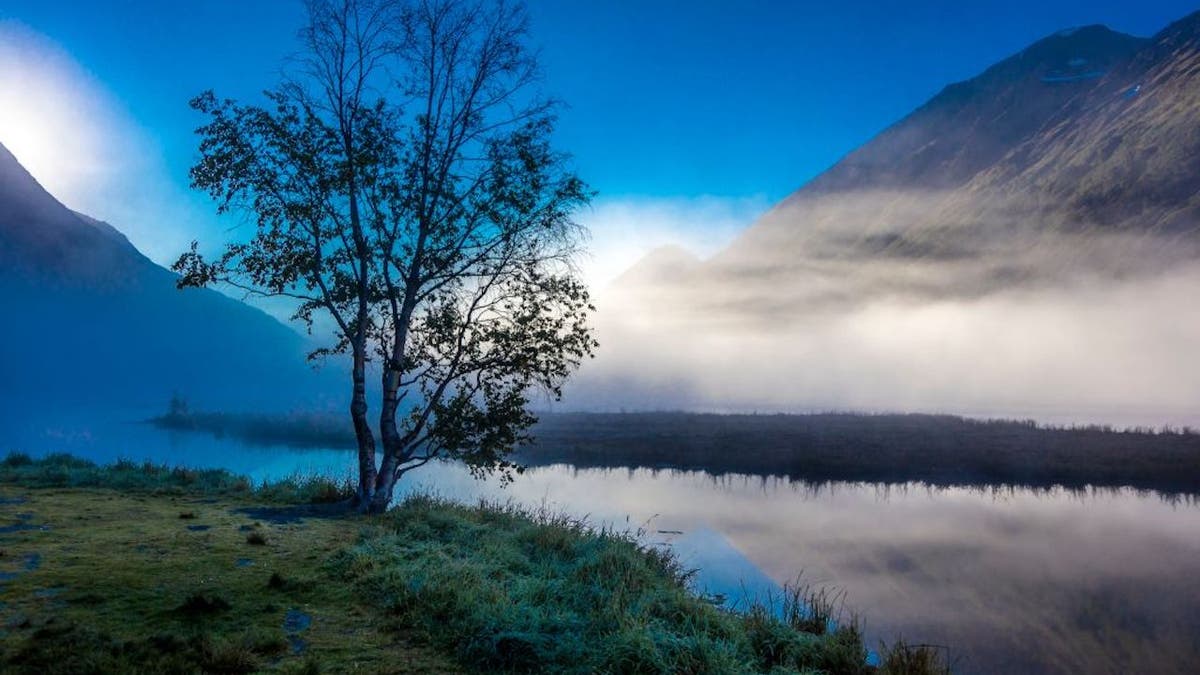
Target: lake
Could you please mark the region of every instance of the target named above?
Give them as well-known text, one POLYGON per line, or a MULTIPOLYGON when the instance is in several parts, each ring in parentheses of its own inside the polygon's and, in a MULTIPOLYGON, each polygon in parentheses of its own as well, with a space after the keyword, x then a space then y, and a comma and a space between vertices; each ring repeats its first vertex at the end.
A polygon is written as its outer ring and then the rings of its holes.
MULTIPOLYGON (((455 465, 431 465, 405 479, 400 491, 427 490, 460 500, 503 499, 588 517, 592 522, 639 530, 647 542, 672 547, 696 575, 697 590, 722 595, 735 606, 751 593, 763 598, 794 579, 844 590, 845 609, 863 617, 870 645, 895 638, 947 646, 957 673, 1186 673, 1200 670, 1200 504, 1196 500, 1121 489, 1077 491, 995 487, 929 488, 919 484, 813 483, 777 478, 664 470, 576 469, 562 464, 532 469, 505 488, 491 482, 477 482, 455 465)), ((57 421, 51 424, 8 421, 0 430, 0 450, 65 451, 104 462, 120 457, 193 466, 221 466, 263 481, 298 473, 348 475, 354 458, 345 451, 251 447, 229 439, 166 431, 130 422, 57 421)))

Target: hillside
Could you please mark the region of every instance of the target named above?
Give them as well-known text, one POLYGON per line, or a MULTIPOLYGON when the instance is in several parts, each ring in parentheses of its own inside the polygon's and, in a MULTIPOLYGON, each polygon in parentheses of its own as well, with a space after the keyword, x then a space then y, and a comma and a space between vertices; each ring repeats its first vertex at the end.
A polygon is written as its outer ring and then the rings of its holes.
POLYGON ((1193 301, 1200 274, 1200 15, 1195 13, 1144 39, 1094 26, 1059 32, 1036 42, 964 82, 956 82, 783 200, 707 261, 689 260, 679 252, 657 251, 641 260, 597 298, 600 353, 572 386, 568 401, 577 410, 823 411, 938 411, 971 415, 1029 417, 1052 423, 1195 424, 1200 394, 1200 366, 1185 358, 1200 335, 1200 316, 1193 301))
POLYGON ((43 189, 9 151, 0 144, 0 295, 6 314, 6 329, 0 333, 0 378, 3 400, 30 405, 53 400, 57 405, 160 406, 173 392, 214 405, 264 403, 278 408, 318 394, 323 375, 316 375, 304 362, 304 339, 265 313, 212 290, 176 290, 175 275, 142 255, 115 227, 69 209, 43 189))
POLYGON ((1200 13, 1195 13, 1146 40, 1094 25, 1050 35, 967 81, 949 85, 935 97, 782 201, 716 257, 667 282, 671 271, 645 259, 615 289, 685 313, 688 306, 722 308, 754 315, 866 300, 880 296, 974 298, 1007 288, 1063 284, 1091 278, 1123 278, 1156 272, 1200 255, 1196 230, 1200 222, 1200 13), (696 278, 719 282, 719 293, 695 284, 696 278))

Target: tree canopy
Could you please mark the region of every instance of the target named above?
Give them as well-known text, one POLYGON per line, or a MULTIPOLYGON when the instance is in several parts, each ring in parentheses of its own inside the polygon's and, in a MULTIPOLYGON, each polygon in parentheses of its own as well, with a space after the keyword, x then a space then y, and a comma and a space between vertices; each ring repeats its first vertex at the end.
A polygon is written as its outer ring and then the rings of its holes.
POLYGON ((197 242, 174 263, 182 285, 227 284, 253 295, 292 298, 296 319, 330 340, 312 356, 347 355, 351 364, 351 415, 358 440, 360 506, 365 509, 386 509, 396 480, 407 471, 438 458, 462 459, 476 475, 496 471, 507 477, 518 468, 507 459, 535 420, 528 407, 535 391, 558 397, 564 380, 596 347, 587 322, 592 306, 572 263, 586 235, 571 215, 590 200, 590 191, 551 142, 558 103, 542 95, 537 58, 528 45, 528 22, 523 6, 478 0, 310 0, 302 48, 288 75, 257 104, 240 103, 205 92, 191 103, 207 120, 198 130, 201 156, 191 171, 192 186, 208 192, 221 212, 236 210, 251 216, 253 235, 225 245, 217 256, 203 256, 197 242), (365 383, 370 362, 380 377, 379 417, 371 424, 365 383))

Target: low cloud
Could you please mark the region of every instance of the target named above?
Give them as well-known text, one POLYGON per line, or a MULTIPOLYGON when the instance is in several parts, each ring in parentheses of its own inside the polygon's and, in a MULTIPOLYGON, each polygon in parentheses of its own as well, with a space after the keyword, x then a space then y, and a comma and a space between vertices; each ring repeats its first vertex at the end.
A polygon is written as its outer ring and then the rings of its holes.
POLYGON ((676 265, 669 274, 645 275, 599 295, 597 323, 601 349, 570 386, 564 407, 578 409, 690 409, 724 411, 916 411, 1033 418, 1057 423, 1198 424, 1200 405, 1200 307, 1192 300, 1200 283, 1200 257, 1188 239, 1166 234, 1124 233, 1052 219, 1052 211, 998 204, 966 211, 942 194, 857 194, 778 209, 706 264, 676 265), (972 217, 934 217, 940 208, 972 217))
POLYGON ((578 215, 577 220, 589 229, 591 236, 587 252, 579 261, 581 272, 592 288, 601 291, 637 261, 656 249, 669 246, 681 248, 700 258, 708 257, 726 246, 751 223, 767 210, 769 203, 765 197, 735 197, 703 196, 692 198, 601 197, 578 215))

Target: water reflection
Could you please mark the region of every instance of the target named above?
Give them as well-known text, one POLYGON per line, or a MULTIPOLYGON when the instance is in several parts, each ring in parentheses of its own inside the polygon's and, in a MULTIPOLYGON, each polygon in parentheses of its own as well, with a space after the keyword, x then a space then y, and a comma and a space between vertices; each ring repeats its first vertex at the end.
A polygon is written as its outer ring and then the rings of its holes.
MULTIPOLYGON (((431 490, 458 499, 502 499, 563 510, 601 523, 645 531, 647 540, 674 547, 687 566, 700 568, 696 584, 707 592, 731 595, 767 593, 803 572, 805 580, 845 589, 847 608, 863 615, 870 640, 904 638, 951 646, 958 673, 1055 673, 1194 672, 1200 656, 1200 509, 1194 500, 1135 491, 998 488, 930 488, 919 484, 805 483, 785 479, 663 470, 581 469, 560 465, 532 469, 508 488, 473 481, 463 469, 444 465, 428 467, 402 483, 401 491, 431 490)), ((351 455, 338 451, 297 452, 248 446, 200 435, 167 433, 137 424, 58 425, 35 428, 17 443, 34 452, 63 450, 105 461, 123 457, 201 466, 220 465, 262 480, 301 472, 347 474, 351 455)))
POLYGON ((593 513, 625 513, 636 519, 654 516, 657 527, 687 532, 707 529, 718 533, 773 582, 781 584, 803 571, 806 579, 846 589, 848 608, 863 613, 871 638, 898 637, 952 646, 961 673, 1057 672, 1191 672, 1200 659, 1200 514, 1195 504, 1127 490, 933 489, 918 485, 888 486, 849 484, 812 485, 777 479, 647 471, 577 470, 555 467, 534 472, 511 490, 519 498, 557 496, 564 508, 593 513))

